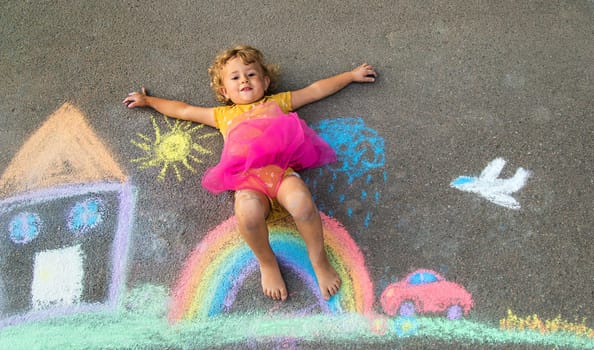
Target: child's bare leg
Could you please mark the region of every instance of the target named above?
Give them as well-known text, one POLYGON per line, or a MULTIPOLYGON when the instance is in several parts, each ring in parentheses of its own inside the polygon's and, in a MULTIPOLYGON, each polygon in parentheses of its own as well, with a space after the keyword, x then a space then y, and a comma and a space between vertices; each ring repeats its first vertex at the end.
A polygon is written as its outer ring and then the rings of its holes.
POLYGON ((238 227, 241 235, 244 240, 252 250, 259 262, 261 275, 261 281, 264 294, 275 300, 285 300, 288 296, 286 285, 280 271, 278 263, 269 243, 269 234, 265 220, 270 210, 270 206, 268 198, 263 194, 259 192, 251 190, 241 190, 236 192, 235 199, 235 213, 238 223, 238 227))
POLYGON ((294 219, 298 229, 304 240, 308 250, 308 254, 316 275, 322 295, 326 300, 337 293, 341 285, 341 281, 336 271, 329 261, 324 248, 324 242, 321 218, 310 193, 304 182, 298 176, 287 176, 283 181, 280 186, 277 197, 280 204, 291 214, 294 219))

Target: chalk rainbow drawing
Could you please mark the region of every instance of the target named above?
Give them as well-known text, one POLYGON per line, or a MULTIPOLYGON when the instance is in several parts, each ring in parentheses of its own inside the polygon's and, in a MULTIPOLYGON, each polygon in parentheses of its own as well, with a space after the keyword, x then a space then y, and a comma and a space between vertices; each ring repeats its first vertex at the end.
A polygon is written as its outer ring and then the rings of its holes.
MULTIPOLYGON (((133 163, 139 163, 139 168, 143 169, 151 167, 160 167, 160 171, 157 179, 163 182, 169 169, 172 168, 177 180, 182 181, 180 166, 192 172, 197 171, 190 165, 190 161, 200 165, 203 161, 197 156, 212 155, 211 151, 205 148, 193 140, 193 134, 203 129, 205 125, 201 124, 197 125, 187 121, 175 120, 172 125, 171 119, 163 115, 167 129, 165 133, 161 133, 161 129, 154 116, 151 116, 151 121, 153 126, 154 138, 141 133, 137 133, 141 141, 131 140, 132 144, 144 151, 144 156, 132 160, 133 163)), ((220 134, 219 133, 209 133, 198 136, 199 140, 219 135, 220 134)))
POLYGON ((129 236, 133 221, 134 203, 134 189, 106 147, 89 126, 81 112, 71 104, 66 103, 53 113, 25 143, 14 157, 0 179, 0 223, 8 223, 8 234, 0 236, 0 250, 5 255, 0 261, 0 327, 56 316, 117 307, 124 292, 129 236))
MULTIPOLYGON (((188 258, 172 293, 173 299, 169 313, 169 319, 174 322, 191 319, 203 319, 223 313, 233 305, 237 293, 248 275, 257 271, 257 262, 252 252, 242 240, 237 230, 235 217, 231 217, 206 235, 188 258)), ((350 312, 365 314, 372 312, 374 299, 372 283, 361 252, 346 230, 335 220, 321 213, 322 217, 326 248, 330 261, 335 267, 342 280, 342 286, 338 294, 326 301, 321 297, 312 268, 308 258, 305 245, 292 221, 289 217, 280 215, 269 223, 271 245, 281 264, 287 265, 298 274, 318 298, 318 303, 323 312, 331 314, 350 312)))

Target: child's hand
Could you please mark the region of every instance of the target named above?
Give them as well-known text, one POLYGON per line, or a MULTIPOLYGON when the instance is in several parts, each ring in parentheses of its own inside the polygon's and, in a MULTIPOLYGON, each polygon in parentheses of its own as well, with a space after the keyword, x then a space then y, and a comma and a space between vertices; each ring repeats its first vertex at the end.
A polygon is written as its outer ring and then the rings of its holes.
POLYGON ((147 95, 146 90, 143 85, 140 92, 135 92, 129 93, 127 97, 123 100, 124 105, 125 105, 129 108, 143 107, 147 106, 147 95))
POLYGON ((377 77, 377 74, 372 66, 366 63, 365 63, 354 69, 350 72, 353 74, 353 81, 358 82, 374 82, 376 77, 377 77))

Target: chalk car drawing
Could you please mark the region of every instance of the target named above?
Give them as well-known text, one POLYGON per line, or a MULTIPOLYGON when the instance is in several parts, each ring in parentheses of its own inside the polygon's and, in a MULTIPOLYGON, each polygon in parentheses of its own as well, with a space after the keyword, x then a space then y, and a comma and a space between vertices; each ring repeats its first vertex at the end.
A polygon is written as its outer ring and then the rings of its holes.
POLYGON ((380 298, 382 308, 387 315, 393 316, 397 314, 405 317, 428 313, 441 314, 445 313, 446 317, 452 320, 459 319, 468 314, 473 305, 472 296, 465 288, 456 283, 447 281, 436 272, 429 270, 418 270, 409 274, 402 280, 395 283, 391 284, 385 289, 380 298))

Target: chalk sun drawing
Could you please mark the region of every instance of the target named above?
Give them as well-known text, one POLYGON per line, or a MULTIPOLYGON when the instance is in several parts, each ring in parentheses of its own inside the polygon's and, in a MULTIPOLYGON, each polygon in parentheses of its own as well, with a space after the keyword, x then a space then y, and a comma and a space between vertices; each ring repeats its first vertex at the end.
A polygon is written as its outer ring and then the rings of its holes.
MULTIPOLYGON (((172 292, 173 300, 169 313, 169 318, 172 322, 191 319, 203 319, 223 313, 230 309, 241 286, 249 275, 257 272, 257 262, 252 252, 239 236, 235 217, 231 217, 206 235, 188 258, 172 292)), ((294 270, 317 297, 321 312, 332 314, 351 312, 366 314, 372 311, 374 298, 372 283, 365 265, 363 256, 355 242, 340 224, 322 213, 325 242, 330 261, 336 269, 342 281, 341 291, 326 302, 320 294, 313 269, 308 257, 306 247, 293 222, 287 217, 277 219, 269 223, 270 239, 271 245, 280 262, 294 270)))
POLYGON ((495 204, 511 209, 520 209, 520 203, 510 195, 520 190, 525 184, 530 175, 530 172, 521 167, 516 170, 516 172, 512 178, 504 179, 498 178, 506 162, 503 158, 496 158, 488 164, 478 177, 464 176, 459 177, 451 182, 450 186, 457 189, 467 192, 475 193, 495 204))
MULTIPOLYGON (((176 120, 173 124, 170 119, 165 116, 163 116, 168 129, 165 133, 161 133, 161 128, 158 124, 154 116, 151 116, 151 121, 153 126, 154 136, 150 137, 141 133, 137 134, 141 141, 131 140, 131 143, 141 149, 146 155, 132 160, 133 163, 138 163, 140 169, 145 169, 151 167, 156 167, 161 168, 157 179, 163 182, 169 169, 173 169, 175 176, 178 181, 182 181, 181 166, 193 173, 196 171, 190 163, 200 164, 202 161, 198 156, 212 155, 212 152, 193 140, 193 134, 203 129, 204 125, 201 124, 197 125, 187 121, 176 120)), ((199 140, 219 135, 218 133, 208 133, 198 136, 199 140)))

